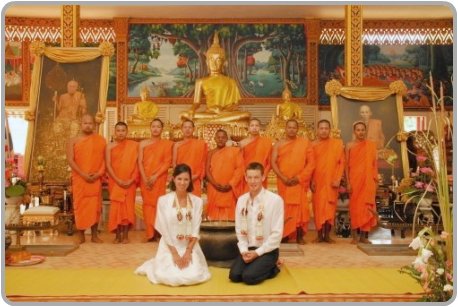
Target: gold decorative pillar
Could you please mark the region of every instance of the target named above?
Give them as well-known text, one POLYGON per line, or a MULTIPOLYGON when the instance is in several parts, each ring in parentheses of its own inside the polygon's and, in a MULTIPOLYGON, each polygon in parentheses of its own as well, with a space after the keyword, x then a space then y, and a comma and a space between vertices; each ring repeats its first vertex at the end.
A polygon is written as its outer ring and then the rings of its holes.
POLYGON ((362 5, 347 5, 345 8, 345 70, 346 86, 363 86, 363 71, 362 36, 363 30, 362 5))
POLYGON ((127 76, 127 60, 128 56, 127 51, 128 29, 128 18, 113 18, 114 28, 116 37, 117 65, 116 92, 117 110, 118 117, 119 121, 122 113, 120 109, 122 103, 125 103, 127 95, 126 91, 127 87, 127 82, 126 84, 127 76))
POLYGON ((79 32, 80 10, 80 5, 63 5, 61 13, 61 47, 77 47, 79 42, 79 32))
POLYGON ((307 47, 308 51, 307 56, 307 80, 308 104, 318 104, 318 54, 319 42, 321 31, 320 20, 311 20, 306 22, 307 42, 308 40, 307 47))

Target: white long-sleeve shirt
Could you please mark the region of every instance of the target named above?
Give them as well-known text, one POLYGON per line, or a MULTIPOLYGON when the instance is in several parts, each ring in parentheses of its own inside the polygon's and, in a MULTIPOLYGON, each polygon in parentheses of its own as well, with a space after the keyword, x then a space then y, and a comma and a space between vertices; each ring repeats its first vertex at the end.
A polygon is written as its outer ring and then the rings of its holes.
POLYGON ((248 252, 248 247, 257 247, 255 252, 260 256, 273 250, 280 247, 283 232, 284 222, 284 203, 282 197, 263 188, 252 201, 249 192, 239 197, 236 207, 235 224, 236 233, 238 240, 238 246, 240 253, 248 252), (263 204, 263 240, 256 240, 256 226, 258 214, 261 208, 263 204), (247 235, 242 235, 242 211, 246 205, 247 211, 247 235))

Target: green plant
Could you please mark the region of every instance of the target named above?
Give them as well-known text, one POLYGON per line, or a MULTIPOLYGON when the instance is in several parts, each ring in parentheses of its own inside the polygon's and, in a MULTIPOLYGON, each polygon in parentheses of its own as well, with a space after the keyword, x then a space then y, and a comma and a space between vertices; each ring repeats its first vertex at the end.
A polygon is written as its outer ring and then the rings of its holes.
POLYGON ((26 193, 26 182, 19 180, 14 185, 12 184, 5 188, 5 194, 7 198, 13 197, 17 197, 22 196, 26 193))
POLYGON ((450 235, 443 231, 439 237, 429 226, 418 232, 418 236, 410 243, 409 247, 418 251, 417 257, 411 265, 405 266, 400 269, 400 273, 407 274, 416 280, 422 287, 425 293, 421 300, 427 302, 444 302, 450 300, 453 294, 453 265, 451 261, 444 252, 444 242, 450 235))

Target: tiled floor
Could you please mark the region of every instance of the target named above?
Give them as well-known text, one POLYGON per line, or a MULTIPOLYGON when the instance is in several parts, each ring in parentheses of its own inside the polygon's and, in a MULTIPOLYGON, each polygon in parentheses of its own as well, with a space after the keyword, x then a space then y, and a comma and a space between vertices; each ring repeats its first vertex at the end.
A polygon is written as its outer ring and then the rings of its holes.
MULTIPOLYGON (((104 243, 100 244, 90 243, 90 235, 86 239, 86 243, 80 245, 78 249, 64 257, 47 257, 44 262, 35 266, 35 268, 91 268, 95 267, 130 268, 134 269, 148 259, 154 256, 158 243, 142 243, 144 232, 140 230, 133 230, 129 235, 131 243, 127 244, 112 244, 114 235, 104 232, 100 233, 104 243)), ((311 243, 316 234, 312 229, 306 236, 307 245, 299 246, 305 253, 301 256, 280 256, 289 267, 329 267, 333 268, 344 267, 390 267, 399 268, 404 265, 409 264, 414 260, 414 256, 368 256, 354 245, 350 244, 350 238, 334 238, 337 244, 318 243, 311 243)), ((22 244, 76 244, 77 235, 69 236, 62 234, 58 236, 23 237, 22 244)), ((411 238, 402 239, 397 236, 392 238, 389 229, 379 228, 371 234, 369 238, 374 244, 401 243, 409 243, 411 238)))

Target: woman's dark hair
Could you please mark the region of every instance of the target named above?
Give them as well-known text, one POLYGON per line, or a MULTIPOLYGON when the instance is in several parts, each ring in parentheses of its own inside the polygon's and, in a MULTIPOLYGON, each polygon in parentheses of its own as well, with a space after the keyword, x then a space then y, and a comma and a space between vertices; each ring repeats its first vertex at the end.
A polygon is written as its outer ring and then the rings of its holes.
MULTIPOLYGON (((174 167, 173 174, 172 173, 173 178, 183 173, 188 173, 190 178, 190 182, 188 188, 187 187, 187 192, 192 192, 193 190, 193 186, 191 168, 186 164, 179 164, 174 167)), ((176 191, 176 188, 175 184, 173 180, 172 179, 169 186, 172 191, 176 191)))

